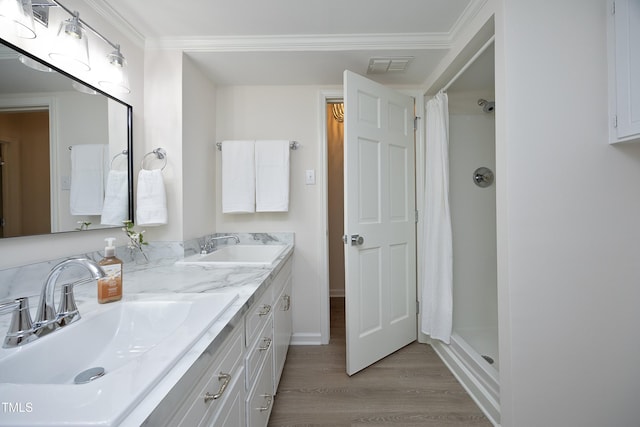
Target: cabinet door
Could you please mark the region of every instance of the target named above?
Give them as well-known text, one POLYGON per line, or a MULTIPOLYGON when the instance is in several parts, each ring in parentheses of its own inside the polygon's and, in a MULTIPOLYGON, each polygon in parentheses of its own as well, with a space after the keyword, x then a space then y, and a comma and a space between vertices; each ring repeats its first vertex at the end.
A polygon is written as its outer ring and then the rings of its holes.
POLYGON ((275 341, 274 352, 274 395, 277 391, 277 389, 284 365, 292 333, 292 313, 291 309, 292 277, 289 275, 276 303, 276 307, 274 313, 274 337, 275 341))
POLYGON ((614 5, 615 47, 616 115, 617 139, 623 139, 636 135, 640 138, 640 1, 634 0, 615 0, 614 5))

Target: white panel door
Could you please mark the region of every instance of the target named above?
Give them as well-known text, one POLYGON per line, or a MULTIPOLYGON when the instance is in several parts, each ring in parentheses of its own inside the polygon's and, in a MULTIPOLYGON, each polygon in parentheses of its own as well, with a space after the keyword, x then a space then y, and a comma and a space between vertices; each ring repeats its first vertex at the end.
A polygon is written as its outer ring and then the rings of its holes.
POLYGON ((344 71, 345 133, 344 137, 345 241, 345 296, 347 373, 351 375, 415 340, 417 327, 416 312, 416 275, 414 145, 414 102, 412 98, 380 85, 352 72, 344 71))

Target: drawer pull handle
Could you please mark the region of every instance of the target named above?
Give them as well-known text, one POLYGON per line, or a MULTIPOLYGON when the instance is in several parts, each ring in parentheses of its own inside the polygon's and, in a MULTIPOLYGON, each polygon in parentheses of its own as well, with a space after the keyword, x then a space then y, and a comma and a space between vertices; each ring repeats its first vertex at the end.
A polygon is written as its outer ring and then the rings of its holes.
POLYGON ((266 400, 266 406, 255 408, 261 412, 269 410, 272 404, 273 400, 273 396, 268 394, 262 395, 266 400))
POLYGON ((231 375, 220 372, 218 377, 219 381, 223 381, 223 382, 219 390, 216 394, 205 393, 204 402, 207 403, 212 400, 217 400, 222 396, 225 391, 231 380, 231 375))
POLYGON ((266 304, 262 306, 261 309, 258 313, 259 316, 264 316, 269 314, 271 310, 271 305, 266 305, 266 304))
POLYGON ((263 340, 264 346, 258 348, 259 351, 264 351, 268 350, 272 342, 272 339, 270 338, 263 338, 263 340))
POLYGON ((284 307, 283 311, 289 311, 291 306, 291 296, 285 294, 283 297, 286 303, 285 307, 284 307))

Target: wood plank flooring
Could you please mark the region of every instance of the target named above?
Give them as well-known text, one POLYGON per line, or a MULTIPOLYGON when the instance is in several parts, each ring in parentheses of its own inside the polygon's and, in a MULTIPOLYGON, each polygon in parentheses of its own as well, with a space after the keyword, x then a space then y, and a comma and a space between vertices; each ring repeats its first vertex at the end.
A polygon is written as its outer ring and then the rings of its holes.
POLYGON ((345 373, 344 298, 331 298, 331 344, 324 346, 290 346, 288 355, 269 423, 271 427, 298 426, 370 426, 397 425, 409 427, 416 426, 475 426, 490 427, 491 424, 435 353, 429 345, 413 343, 351 377, 345 373))

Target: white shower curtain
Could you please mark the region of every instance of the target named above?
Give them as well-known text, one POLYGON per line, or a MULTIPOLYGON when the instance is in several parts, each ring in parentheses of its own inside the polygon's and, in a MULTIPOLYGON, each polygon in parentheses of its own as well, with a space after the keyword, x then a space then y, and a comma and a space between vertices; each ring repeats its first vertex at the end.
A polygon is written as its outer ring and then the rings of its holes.
POLYGON ((452 232, 449 202, 448 118, 448 99, 446 93, 440 92, 426 103, 426 152, 424 214, 425 219, 422 238, 421 281, 422 296, 421 301, 421 329, 423 333, 449 344, 452 330, 452 232))

